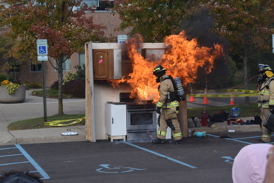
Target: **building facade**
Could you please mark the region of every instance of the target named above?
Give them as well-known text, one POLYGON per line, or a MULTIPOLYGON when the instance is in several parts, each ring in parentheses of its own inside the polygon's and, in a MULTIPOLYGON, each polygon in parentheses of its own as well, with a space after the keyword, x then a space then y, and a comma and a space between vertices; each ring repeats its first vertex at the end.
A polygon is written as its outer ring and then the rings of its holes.
MULTIPOLYGON (((82 2, 92 6, 97 6, 96 12, 86 12, 86 16, 92 16, 95 24, 100 24, 106 27, 104 30, 106 36, 111 36, 116 37, 119 35, 126 35, 129 31, 129 29, 122 31, 117 31, 118 28, 121 22, 118 13, 114 13, 107 7, 111 7, 113 4, 113 0, 106 1, 100 0, 85 0, 82 2)), ((26 64, 20 68, 19 77, 18 77, 21 83, 29 83, 42 84, 43 75, 42 70, 42 63, 38 63, 34 64, 30 63, 26 64)), ((70 71, 76 71, 75 66, 85 64, 85 53, 74 53, 63 65, 64 70, 63 75, 64 76, 70 71)), ((49 61, 45 61, 45 83, 46 87, 50 87, 54 82, 58 80, 58 74, 56 70, 52 67, 49 61)), ((74 8, 77 10, 77 7, 74 8)), ((52 62, 55 64, 55 61, 52 62)))

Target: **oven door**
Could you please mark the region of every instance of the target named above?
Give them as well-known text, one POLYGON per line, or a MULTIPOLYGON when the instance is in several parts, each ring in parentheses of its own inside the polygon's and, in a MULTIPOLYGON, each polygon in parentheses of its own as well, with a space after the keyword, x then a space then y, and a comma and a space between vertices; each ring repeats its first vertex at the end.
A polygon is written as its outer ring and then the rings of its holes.
POLYGON ((156 132, 157 126, 156 111, 133 111, 128 111, 127 114, 127 131, 128 133, 132 133, 137 132, 135 133, 142 132, 156 132))

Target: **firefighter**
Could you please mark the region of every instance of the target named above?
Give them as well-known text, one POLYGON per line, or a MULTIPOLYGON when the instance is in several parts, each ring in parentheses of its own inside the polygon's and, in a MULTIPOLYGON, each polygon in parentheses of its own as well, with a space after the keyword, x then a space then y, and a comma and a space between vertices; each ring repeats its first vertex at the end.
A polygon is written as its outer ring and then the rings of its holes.
POLYGON ((170 127, 172 131, 172 135, 173 139, 169 142, 172 143, 177 144, 182 142, 182 134, 181 132, 177 114, 178 114, 179 107, 179 103, 175 95, 175 87, 173 83, 173 79, 170 75, 166 75, 166 69, 165 69, 160 65, 159 65, 154 68, 153 73, 156 77, 156 82, 160 84, 158 89, 159 91, 160 98, 156 105, 156 110, 159 115, 160 120, 159 121, 159 127, 157 133, 157 138, 152 141, 152 143, 157 144, 162 144, 166 143, 166 136, 167 128, 170 127))
POLYGON ((266 120, 270 113, 274 113, 274 82, 270 82, 274 79, 274 74, 272 70, 269 65, 265 64, 258 64, 259 68, 259 72, 260 74, 257 80, 259 84, 258 104, 258 106, 260 109, 261 126, 262 130, 262 135, 260 139, 260 141, 266 143, 270 142, 271 138, 271 131, 263 126, 263 124, 266 120))

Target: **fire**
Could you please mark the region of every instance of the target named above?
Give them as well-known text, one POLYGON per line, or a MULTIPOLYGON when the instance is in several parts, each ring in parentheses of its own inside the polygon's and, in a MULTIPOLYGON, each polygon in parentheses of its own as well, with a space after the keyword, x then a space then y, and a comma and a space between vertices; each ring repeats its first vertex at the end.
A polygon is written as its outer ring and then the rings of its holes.
POLYGON ((196 39, 188 40, 186 37, 185 32, 181 32, 179 35, 175 35, 167 36, 164 42, 167 47, 166 51, 159 60, 153 61, 149 61, 149 59, 145 59, 138 51, 138 46, 140 42, 141 38, 139 37, 132 38, 127 41, 127 46, 129 59, 132 60, 133 72, 129 74, 129 77, 124 77, 120 80, 112 80, 112 85, 116 87, 119 83, 124 82, 128 83, 132 88, 131 97, 137 97, 141 100, 152 100, 156 101, 158 98, 158 83, 156 83, 156 78, 153 74, 153 70, 155 66, 160 64, 167 70, 167 74, 173 77, 179 77, 181 80, 183 85, 185 86, 189 83, 195 83, 197 76, 198 68, 203 66, 206 74, 210 73, 214 67, 214 60, 224 55, 223 54, 223 49, 221 45, 215 44, 213 48, 199 46, 199 45, 196 39))

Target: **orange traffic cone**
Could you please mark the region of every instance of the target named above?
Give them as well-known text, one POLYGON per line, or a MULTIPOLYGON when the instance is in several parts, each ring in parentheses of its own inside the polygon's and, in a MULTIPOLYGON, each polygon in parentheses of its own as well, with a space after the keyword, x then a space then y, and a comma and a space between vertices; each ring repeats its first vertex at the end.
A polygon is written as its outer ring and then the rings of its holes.
MULTIPOLYGON (((195 96, 190 96, 189 101, 190 102, 195 102, 194 97, 195 96)), ((192 88, 191 86, 190 93, 191 94, 193 94, 192 88)))
POLYGON ((204 96, 204 100, 202 104, 208 104, 207 92, 205 88, 204 96))
MULTIPOLYGON (((234 98, 235 97, 231 96, 230 99, 230 105, 235 105, 234 100, 234 98)), ((235 93, 231 92, 232 95, 234 94, 235 93)))

